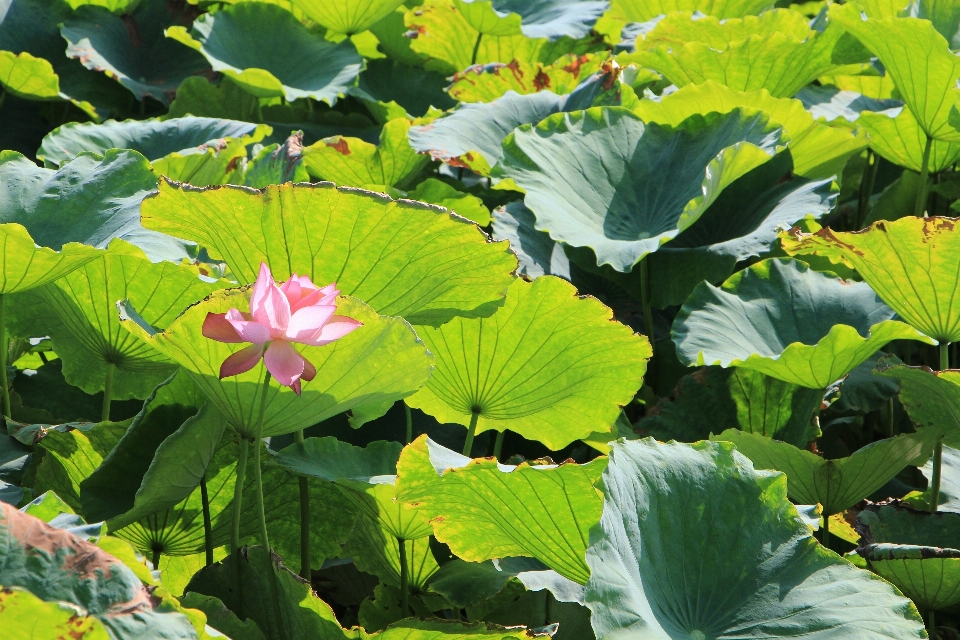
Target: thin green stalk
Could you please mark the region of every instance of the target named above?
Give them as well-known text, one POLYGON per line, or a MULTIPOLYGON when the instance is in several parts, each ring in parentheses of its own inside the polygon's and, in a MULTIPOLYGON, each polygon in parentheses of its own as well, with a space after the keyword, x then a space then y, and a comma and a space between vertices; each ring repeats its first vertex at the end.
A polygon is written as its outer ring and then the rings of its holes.
POLYGON ((929 158, 931 151, 933 139, 928 135, 926 139, 922 160, 922 164, 920 176, 920 181, 915 206, 914 215, 918 217, 924 217, 925 208, 928 191, 929 165, 929 158))
POLYGON ((201 479, 200 484, 204 533, 204 539, 206 566, 210 566, 214 564, 212 526, 208 492, 204 475, 201 479))
POLYGON ((401 613, 403 617, 409 617, 409 576, 408 563, 405 545, 405 540, 401 538, 397 538, 399 552, 400 570, 400 599, 401 613))
POLYGON ((867 155, 867 165, 862 175, 861 180, 856 229, 863 229, 868 216, 871 198, 873 193, 879 160, 872 150, 868 150, 867 155))
POLYGON ((479 416, 479 411, 475 409, 472 411, 470 423, 464 445, 463 452, 463 455, 470 457, 474 440, 479 416))
POLYGON ((235 488, 233 502, 231 541, 231 554, 234 562, 235 572, 235 585, 238 596, 239 609, 236 613, 243 619, 243 606, 241 572, 240 541, 240 527, 242 504, 242 496, 248 457, 249 441, 246 437, 241 437, 239 444, 239 449, 235 488))
POLYGON ((478 34, 473 51, 471 59, 471 66, 475 64, 477 60, 479 49, 483 34, 479 32, 478 34))
POLYGON ((939 637, 935 634, 936 623, 935 618, 935 612, 932 608, 928 613, 927 622, 928 633, 931 638, 935 638, 939 637))
POLYGON ((821 543, 825 548, 829 549, 830 538, 829 525, 829 517, 825 513, 823 526, 821 530, 821 543))
MULTIPOLYGON (((930 487, 929 510, 934 513, 938 512, 941 482, 943 445, 941 439, 935 446, 933 458, 933 469, 930 487)), ((940 340, 939 349, 939 367, 941 371, 949 369, 950 364, 949 359, 949 344, 944 340, 940 340)))
POLYGON ((406 419, 406 435, 405 444, 412 442, 413 436, 413 431, 412 412, 409 406, 404 402, 404 406, 406 419))
POLYGON ((502 452, 502 448, 505 435, 505 431, 500 431, 497 435, 495 440, 493 452, 493 456, 499 461, 502 452))
MULTIPOLYGON (((308 479, 305 477, 298 477, 299 488, 300 508, 300 545, 301 559, 300 576, 309 582, 312 580, 310 550, 310 526, 311 522, 309 496, 309 490, 308 479)), ((297 443, 304 443, 304 433, 302 429, 294 433, 294 441, 297 443)))
POLYGON ((104 385, 103 398, 101 417, 101 421, 105 422, 110 420, 110 414, 112 398, 112 388, 114 371, 116 367, 113 363, 107 363, 104 385))
POLYGON ((646 256, 640 261, 640 282, 642 303, 644 322, 651 348, 651 355, 647 369, 652 369, 654 356, 655 340, 653 325, 653 321, 652 308, 650 302, 648 261, 646 256))
POLYGON ((1 92, 0 90, 0 107, 1 109, 4 104, 7 96, 7 94, 6 90, 2 90, 1 92))
POLYGON ((551 619, 553 616, 553 599, 551 591, 548 589, 544 589, 545 598, 544 601, 544 626, 548 626, 552 623, 551 619))
POLYGON ((893 397, 888 399, 888 437, 893 437, 895 434, 895 425, 894 402, 893 397))
POLYGON ((5 318, 6 314, 6 296, 0 294, 0 386, 2 386, 2 410, 3 416, 11 417, 11 407, 9 389, 9 384, 7 370, 7 365, 9 342, 7 335, 5 318))
POLYGON ((154 547, 153 552, 152 559, 154 570, 159 570, 159 567, 162 554, 160 548, 154 547))

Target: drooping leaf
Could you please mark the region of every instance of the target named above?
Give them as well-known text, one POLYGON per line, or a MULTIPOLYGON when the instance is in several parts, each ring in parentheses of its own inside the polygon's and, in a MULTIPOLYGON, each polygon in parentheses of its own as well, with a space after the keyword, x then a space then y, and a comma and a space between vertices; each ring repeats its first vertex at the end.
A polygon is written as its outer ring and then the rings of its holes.
POLYGON ((907 217, 894 221, 880 221, 857 233, 835 232, 828 227, 810 235, 798 231, 781 234, 784 250, 791 255, 816 255, 855 269, 880 297, 907 323, 935 340, 951 342, 960 340, 960 305, 954 305, 958 277, 952 257, 960 243, 960 233, 955 232, 956 220, 949 218, 923 218, 907 217))
POLYGON ((493 237, 497 240, 506 240, 510 242, 511 249, 518 257, 519 265, 518 274, 534 279, 544 275, 554 275, 572 281, 571 264, 562 244, 553 240, 548 233, 535 229, 536 219, 532 212, 519 200, 496 210, 492 217, 493 237))
POLYGON ((418 513, 432 524, 435 536, 462 559, 475 562, 513 556, 534 557, 561 575, 581 584, 586 582, 590 573, 584 560, 588 532, 600 516, 601 496, 593 487, 607 461, 603 457, 582 466, 570 463, 559 466, 522 464, 518 466, 501 465, 491 458, 472 460, 441 447, 424 435, 403 450, 398 465, 397 497, 401 501, 414 506, 418 513))
POLYGON ((285 448, 277 454, 275 460, 278 465, 294 473, 331 482, 342 480, 354 480, 369 483, 373 482, 375 477, 396 475, 397 463, 402 446, 397 442, 375 441, 364 447, 358 447, 338 440, 332 437, 308 438, 302 443, 295 443, 285 448))
POLYGON ((734 275, 718 288, 706 283, 699 284, 674 321, 672 332, 678 356, 687 366, 710 364, 746 367, 785 381, 816 389, 823 389, 846 375, 893 339, 931 340, 908 325, 893 319, 894 313, 867 284, 847 282, 831 274, 814 271, 803 262, 784 259, 769 259, 756 264, 734 275))
POLYGON ((366 30, 391 13, 402 4, 404 0, 336 0, 330 1, 308 0, 293 0, 292 4, 305 13, 310 19, 334 32, 350 35, 356 34, 366 30))
POLYGON ((162 182, 159 195, 144 202, 140 211, 146 227, 200 243, 229 264, 233 275, 242 282, 254 282, 261 261, 270 264, 276 278, 285 278, 295 271, 318 282, 336 281, 340 290, 364 300, 382 314, 399 315, 416 324, 440 324, 458 316, 487 315, 504 295, 517 262, 504 244, 494 244, 472 224, 423 205, 393 201, 383 195, 325 185, 287 185, 268 187, 262 191, 233 187, 199 190, 162 182))
POLYGON ((19 223, 2 223, 0 227, 0 242, 4 246, 3 259, 0 263, 0 294, 16 293, 44 285, 57 279, 88 262, 96 259, 101 252, 90 246, 74 242, 62 244, 59 251, 37 245, 26 229, 19 223))
POLYGON ((788 499, 785 476, 757 470, 727 443, 665 444, 648 440, 616 443, 600 485, 604 494, 603 516, 591 535, 587 558, 592 574, 587 586, 586 601, 597 640, 632 637, 658 638, 791 637, 822 639, 843 636, 875 639, 924 637, 923 623, 915 607, 887 583, 856 567, 819 545, 788 499))
POLYGON ((608 431, 623 407, 632 399, 641 383, 650 351, 648 340, 613 320, 611 311, 593 298, 577 298, 575 287, 560 279, 544 276, 531 283, 518 279, 511 285, 504 305, 489 319, 456 319, 438 328, 424 327, 418 331, 432 353, 437 354, 437 365, 427 385, 405 401, 444 422, 468 426, 476 413, 476 432, 510 430, 557 450, 596 431, 608 431))
POLYGON ((822 504, 824 516, 843 512, 882 487, 907 466, 922 463, 932 455, 934 445, 939 437, 936 429, 922 429, 915 433, 903 434, 871 443, 857 450, 847 457, 838 459, 827 459, 793 445, 756 435, 729 429, 718 435, 712 436, 711 440, 732 442, 740 452, 752 460, 755 467, 783 471, 788 479, 787 489, 791 499, 801 504, 822 504))
POLYGON ((642 259, 695 222, 731 182, 775 156, 781 141, 780 129, 763 114, 736 109, 725 115, 693 116, 676 128, 644 123, 627 109, 613 107, 550 116, 535 127, 522 126, 504 141, 503 173, 526 191, 525 204, 537 216, 537 228, 548 231, 553 238, 575 247, 590 246, 596 254, 598 265, 608 264, 618 271, 628 271, 642 259))
MULTIPOLYGON (((902 101, 891 99, 876 99, 855 91, 822 84, 818 86, 810 85, 800 90, 794 97, 802 102, 813 118, 819 121, 841 125, 857 122, 862 114, 885 113, 892 115, 894 111, 902 107, 902 101)), ((835 79, 830 76, 823 76, 818 81, 824 83, 826 78, 835 79)), ((879 79, 876 75, 871 77, 879 79)))
POLYGON ((164 30, 171 25, 189 25, 195 13, 190 4, 177 4, 146 0, 121 16, 101 7, 83 6, 61 24, 60 31, 67 44, 66 56, 78 59, 88 69, 105 73, 131 91, 139 101, 149 96, 168 106, 183 79, 209 69, 206 60, 195 52, 165 37, 164 30))
POLYGON ((560 95, 569 94, 585 79, 600 69, 606 57, 599 53, 580 55, 568 54, 550 64, 525 62, 513 60, 508 63, 500 62, 472 66, 455 74, 447 91, 451 97, 462 102, 491 102, 503 96, 510 90, 522 95, 548 90, 560 95))
POLYGON ((363 66, 363 60, 349 39, 334 43, 312 33, 288 11, 276 5, 257 2, 242 2, 227 7, 215 13, 207 13, 193 23, 190 34, 184 27, 175 26, 166 30, 167 36, 203 54, 215 71, 222 73, 248 91, 261 98, 284 97, 290 102, 298 98, 312 98, 332 105, 354 84, 363 66))
POLYGON ((944 442, 953 447, 960 447, 960 372, 952 370, 934 372, 924 367, 913 367, 882 360, 878 365, 877 374, 899 381, 899 397, 912 422, 921 427, 928 427, 938 430, 944 434, 944 442))
POLYGON ((896 586, 924 611, 949 609, 960 603, 960 513, 932 513, 913 509, 896 501, 890 503, 868 503, 858 516, 856 528, 862 537, 856 553, 866 559, 869 568, 896 586))

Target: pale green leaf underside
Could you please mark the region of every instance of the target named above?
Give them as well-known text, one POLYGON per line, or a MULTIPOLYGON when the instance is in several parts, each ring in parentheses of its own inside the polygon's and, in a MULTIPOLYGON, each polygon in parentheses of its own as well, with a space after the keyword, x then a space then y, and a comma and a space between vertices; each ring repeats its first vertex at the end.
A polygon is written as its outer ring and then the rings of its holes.
POLYGON ((392 13, 396 8, 403 4, 403 0, 293 0, 292 4, 301 10, 309 17, 319 24, 335 32, 350 35, 364 31, 381 19, 392 13))
POLYGON ((38 247, 24 227, 15 223, 0 224, 0 294, 6 294, 29 290, 51 282, 65 275, 98 257, 102 252, 90 246, 73 242, 62 245, 61 250, 57 251, 44 247, 38 247))
MULTIPOLYGON (((904 109, 895 117, 891 117, 885 113, 862 112, 857 121, 869 135, 871 148, 886 159, 898 165, 919 173, 922 169, 923 153, 926 142, 926 135, 913 114, 909 109, 904 109)), ((928 170, 932 173, 939 172, 953 165, 960 157, 960 143, 933 140, 928 163, 928 170)))

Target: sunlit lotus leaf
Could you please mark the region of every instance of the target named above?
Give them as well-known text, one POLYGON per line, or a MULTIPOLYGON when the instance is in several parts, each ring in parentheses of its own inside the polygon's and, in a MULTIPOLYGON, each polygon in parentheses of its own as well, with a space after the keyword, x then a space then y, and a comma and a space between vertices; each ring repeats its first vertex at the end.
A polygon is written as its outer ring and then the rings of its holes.
MULTIPOLYGON (((338 304, 338 313, 358 320, 364 324, 363 329, 324 347, 299 346, 301 352, 317 369, 317 377, 304 385, 302 397, 286 386, 271 386, 267 394, 262 434, 279 435, 300 430, 361 404, 402 399, 422 386, 430 374, 434 359, 404 319, 377 315, 372 309, 354 298, 342 297, 338 304)), ((260 366, 236 376, 219 380, 220 365, 231 354, 243 348, 243 344, 224 343, 202 337, 201 328, 207 313, 223 313, 232 308, 249 308, 249 287, 215 292, 201 303, 190 307, 160 334, 140 319, 124 319, 122 324, 144 342, 181 366, 226 418, 228 423, 243 435, 256 434, 263 373, 260 366)), ((125 314, 136 313, 133 305, 127 305, 125 314)))
POLYGON ((391 13, 398 7, 403 4, 403 0, 292 0, 291 4, 299 9, 313 21, 334 32, 351 35, 359 33, 366 30, 391 13))
POLYGON ((407 198, 441 206, 484 227, 490 224, 491 219, 489 210, 478 197, 459 191, 447 183, 435 178, 428 178, 407 194, 407 198))
POLYGON ((516 556, 536 558, 568 579, 584 585, 590 574, 584 559, 589 529, 599 520, 602 498, 593 486, 607 462, 603 457, 584 465, 569 463, 558 466, 523 463, 518 466, 501 465, 491 458, 471 460, 437 444, 424 435, 403 450, 398 465, 397 495, 400 501, 412 505, 421 516, 430 521, 437 539, 447 544, 458 557, 473 562, 516 556))
MULTIPOLYGON (((244 167, 247 163, 247 147, 242 139, 220 139, 190 150, 185 153, 174 152, 150 164, 155 173, 168 179, 201 187, 219 184, 235 184, 243 182, 244 167)), ((275 150, 277 145, 270 145, 268 153, 275 150)))
POLYGON ((517 262, 505 244, 494 244, 471 223, 428 206, 394 201, 385 196, 355 189, 335 188, 331 184, 271 186, 262 191, 230 186, 202 190, 161 182, 159 196, 146 200, 141 208, 143 222, 149 228, 196 241, 229 264, 233 275, 244 283, 255 281, 261 260, 270 265, 276 278, 286 278, 295 271, 323 284, 335 281, 343 292, 365 301, 381 314, 399 315, 416 324, 440 324, 458 316, 488 315, 505 294, 517 262))
POLYGON ((59 80, 49 62, 42 58, 37 58, 26 52, 16 55, 8 51, 0 51, 0 86, 7 92, 17 97, 35 100, 45 100, 56 99, 60 97, 59 86, 59 80))
POLYGON ((110 149, 133 149, 153 162, 175 152, 196 152, 206 145, 215 146, 224 139, 239 139, 246 143, 259 142, 272 131, 269 126, 224 119, 188 116, 183 118, 115 121, 109 121, 103 124, 83 123, 68 123, 57 128, 45 136, 37 156, 45 162, 57 166, 69 161, 83 152, 105 153, 110 149))
POLYGON ((719 287, 704 283, 698 285, 677 316, 672 331, 678 357, 687 365, 711 365, 747 367, 785 381, 816 389, 823 389, 846 375, 891 340, 910 339, 932 343, 930 339, 905 323, 893 319, 894 313, 867 284, 843 281, 832 274, 813 271, 804 263, 795 260, 769 259, 756 264, 734 275, 719 287))
POLYGON ((835 87, 843 91, 852 91, 874 100, 888 100, 897 99, 900 103, 898 92, 891 78, 886 75, 845 75, 836 72, 842 71, 842 68, 823 76, 818 79, 821 84, 835 87))
POLYGON ((824 515, 832 515, 846 510, 881 488, 907 466, 923 463, 932 455, 934 446, 939 438, 939 430, 926 428, 915 433, 903 434, 874 442, 855 451, 848 458, 828 459, 788 443, 776 441, 762 436, 729 429, 718 435, 711 436, 712 440, 732 442, 740 452, 752 460, 756 468, 773 469, 784 472, 788 479, 787 489, 791 499, 800 504, 822 504, 824 515))
POLYGON ((597 640, 641 637, 653 640, 765 636, 770 638, 803 637, 820 640, 837 637, 873 639, 926 637, 923 622, 913 604, 883 580, 851 564, 820 545, 787 497, 788 481, 782 474, 754 470, 754 466, 728 443, 665 444, 649 440, 616 443, 599 485, 604 495, 603 514, 598 527, 592 531, 586 558, 592 572, 585 596, 597 640))
POLYGON ((120 16, 103 7, 83 6, 61 24, 60 31, 67 44, 66 56, 80 60, 87 69, 105 73, 131 91, 139 101, 149 96, 168 106, 180 83, 187 77, 200 73, 209 68, 205 59, 195 52, 165 37, 164 30, 171 25, 189 25, 195 14, 191 6, 154 1, 138 2, 134 9, 120 16))
POLYGON ((309 173, 320 180, 328 180, 344 186, 365 187, 369 185, 383 185, 402 189, 415 181, 430 162, 430 157, 418 153, 410 146, 407 135, 411 122, 406 119, 396 119, 387 123, 381 131, 379 145, 373 145, 358 139, 339 136, 325 139, 303 149, 303 163, 309 173))
POLYGON ((572 92, 582 81, 598 70, 605 59, 604 55, 597 53, 578 56, 571 54, 565 55, 551 64, 524 62, 517 60, 472 66, 455 74, 448 90, 450 96, 462 102, 492 102, 511 90, 519 94, 528 94, 546 90, 562 95, 572 92))
POLYGON ((866 559, 869 568, 896 586, 923 611, 951 609, 960 602, 960 513, 932 513, 916 510, 893 500, 893 503, 867 504, 857 517, 857 530, 862 536, 856 553, 866 559))
POLYGON ((476 29, 486 32, 477 22, 471 19, 471 10, 481 10, 492 13, 503 20, 518 15, 520 30, 528 38, 546 38, 552 40, 565 36, 576 39, 586 37, 597 20, 609 6, 609 0, 459 0, 456 5, 476 29))
POLYGON ((436 367, 427 385, 406 402, 437 418, 442 423, 470 424, 474 413, 478 415, 476 432, 510 430, 557 450, 596 431, 609 431, 622 407, 630 401, 640 385, 650 353, 648 340, 612 319, 612 311, 593 298, 578 298, 574 287, 560 278, 542 277, 531 283, 518 279, 511 285, 503 306, 489 319, 457 319, 438 328, 421 327, 417 330, 431 352, 437 355, 436 367))
POLYGON ((691 115, 715 112, 728 112, 741 107, 755 108, 769 114, 771 120, 782 125, 789 138, 787 145, 793 159, 793 172, 800 176, 815 179, 826 178, 841 174, 849 157, 867 147, 867 140, 849 131, 820 124, 807 111, 799 100, 772 97, 765 89, 749 92, 734 91, 709 79, 703 84, 686 86, 658 101, 642 100, 632 110, 645 122, 678 126, 691 115))
MULTIPOLYGON (((248 162, 240 161, 240 165, 244 166, 242 181, 243 185, 257 188, 263 188, 269 185, 277 185, 289 182, 309 182, 309 176, 303 165, 303 136, 301 131, 295 131, 282 145, 275 144, 264 147, 248 162)), ((221 184, 229 184, 233 183, 229 174, 221 184)))
POLYGON ((923 367, 913 367, 901 364, 894 364, 882 359, 877 367, 877 373, 900 382, 899 397, 912 422, 918 426, 931 427, 944 433, 944 442, 954 447, 960 447, 960 372, 953 370, 935 372, 923 367))
POLYGON ((774 157, 787 137, 764 113, 737 108, 729 113, 690 117, 677 128, 645 123, 625 108, 614 107, 551 115, 535 127, 525 124, 504 140, 503 174, 525 190, 525 204, 537 217, 537 229, 548 231, 554 239, 576 247, 591 246, 600 265, 608 264, 618 271, 630 271, 642 258, 690 227, 733 181, 774 157))
POLYGON ((955 304, 955 294, 960 276, 957 271, 954 257, 960 244, 960 234, 955 231, 957 220, 949 218, 924 218, 906 217, 892 222, 880 221, 859 233, 836 232, 827 228, 812 234, 794 232, 782 234, 783 248, 791 255, 818 255, 855 269, 872 288, 904 321, 933 339, 951 342, 960 340, 960 305, 955 304))
POLYGON ((213 68, 258 97, 284 97, 290 101, 300 98, 311 98, 332 104, 353 85, 363 66, 363 60, 349 39, 333 43, 311 32, 288 11, 276 5, 257 2, 243 2, 203 16, 194 22, 190 34, 185 28, 176 26, 167 29, 166 35, 204 54, 213 68))
POLYGON ((950 114, 960 94, 957 88, 957 81, 960 76, 960 62, 950 49, 949 45, 929 21, 913 18, 878 18, 863 19, 858 4, 830 7, 830 20, 856 37, 877 56, 924 133, 931 138, 948 141, 960 142, 960 132, 949 122, 950 114), (916 65, 917 60, 923 61, 923 65, 916 65))
POLYGON ((101 252, 87 245, 74 242, 63 244, 59 251, 37 246, 34 240, 22 225, 14 223, 0 224, 0 241, 4 247, 3 259, 0 263, 0 295, 25 291, 52 282, 86 263, 96 259, 101 252))
POLYGON ((602 33, 618 37, 624 25, 628 23, 644 23, 663 15, 679 11, 697 12, 723 19, 738 18, 759 13, 771 5, 764 0, 612 0, 610 8, 598 22, 596 29, 602 33))
MULTIPOLYGON (((922 169, 924 147, 926 143, 926 135, 911 111, 904 108, 899 114, 863 112, 857 122, 868 132, 870 147, 877 153, 893 163, 919 173, 922 169)), ((942 140, 933 140, 928 161, 928 171, 939 172, 955 164, 960 157, 960 141, 949 142, 942 140)))
POLYGON ((29 637, 70 638, 78 640, 111 640, 106 628, 97 618, 80 612, 76 608, 61 602, 46 602, 21 587, 0 588, 0 618, 4 625, 5 631, 15 637, 29 637))

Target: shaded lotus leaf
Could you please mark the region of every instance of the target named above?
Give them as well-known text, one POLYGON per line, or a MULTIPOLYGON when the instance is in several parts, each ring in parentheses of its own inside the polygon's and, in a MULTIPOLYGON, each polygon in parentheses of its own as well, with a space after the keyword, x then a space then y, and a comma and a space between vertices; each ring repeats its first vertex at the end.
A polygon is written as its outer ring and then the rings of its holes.
MULTIPOLYGON (((942 452, 941 481, 938 505, 938 511, 947 511, 960 513, 960 449, 944 445, 942 452)), ((933 460, 931 459, 921 469, 928 481, 932 480, 933 472, 933 460)), ((928 504, 927 499, 932 492, 928 486, 922 497, 924 507, 928 504)))
MULTIPOLYGON (((268 640, 253 620, 249 618, 241 622, 235 613, 229 610, 218 598, 188 591, 181 600, 182 605, 202 611, 205 615, 209 626, 226 635, 233 640, 268 640)), ((205 565, 197 566, 197 571, 191 572, 190 578, 205 565)), ((218 563, 223 558, 217 558, 218 563)), ((187 581, 182 585, 186 587, 187 581)))
POLYGON ((111 149, 133 149, 152 161, 159 160, 175 152, 184 153, 224 139, 238 138, 247 143, 258 142, 271 132, 269 126, 224 119, 188 116, 183 118, 115 121, 109 121, 103 124, 83 123, 69 123, 56 128, 45 137, 37 156, 46 163, 57 166, 69 161, 86 151, 104 154, 111 149))
POLYGON ((412 200, 424 202, 441 206, 484 227, 488 226, 491 222, 490 212, 481 199, 476 196, 460 191, 443 181, 435 178, 428 178, 407 193, 407 197, 412 200))
MULTIPOLYGON (((819 121, 838 124, 855 123, 863 113, 890 112, 903 106, 902 101, 891 99, 876 99, 852 90, 842 90, 836 87, 823 84, 819 86, 811 85, 803 88, 795 95, 796 99, 801 101, 812 117, 819 121)), ((821 77, 819 81, 824 82, 826 77, 821 77)))
POLYGON ((386 103, 393 101, 412 116, 421 117, 428 113, 431 107, 444 110, 454 107, 457 101, 445 92, 448 82, 442 74, 426 70, 421 66, 414 66, 390 59, 367 60, 367 67, 360 75, 358 88, 371 98, 386 103))
POLYGON ((935 372, 925 367, 913 367, 902 364, 892 363, 889 358, 878 362, 877 374, 899 381, 899 397, 912 422, 921 427, 932 427, 944 434, 944 443, 954 447, 960 447, 960 371, 951 370, 935 372))
POLYGON ((257 121, 260 108, 258 98, 232 81, 224 80, 216 85, 205 78, 193 76, 186 79, 178 87, 176 96, 170 105, 167 115, 168 119, 179 118, 191 115, 208 117, 218 119, 252 122, 257 121))
POLYGON ((6 587, 22 587, 41 599, 50 602, 63 602, 80 608, 82 613, 96 618, 109 632, 110 637, 119 640, 174 638, 196 638, 196 632, 187 617, 170 609, 152 596, 137 576, 120 561, 94 545, 4 504, 0 504, 0 536, 5 542, 0 548, 0 582, 6 587))
POLYGON ((791 384, 749 369, 734 368, 706 367, 680 379, 672 399, 664 399, 647 411, 644 418, 634 426, 635 432, 650 435, 661 441, 676 440, 683 442, 693 442, 709 439, 710 435, 732 428, 804 447, 820 435, 812 417, 822 401, 822 391, 791 384))
POLYGON ((574 286, 556 277, 542 277, 531 283, 517 278, 509 289, 503 306, 489 319, 456 319, 440 327, 418 327, 420 336, 438 360, 428 384, 405 402, 446 423, 469 424, 476 419, 476 432, 509 430, 557 450, 596 431, 608 431, 619 415, 621 406, 628 404, 640 386, 651 351, 647 339, 613 320, 612 311, 592 297, 579 298, 574 286))
POLYGON ((744 433, 734 429, 729 429, 718 435, 711 436, 711 440, 732 442, 742 454, 751 459, 755 467, 783 471, 788 479, 788 493, 794 501, 803 504, 822 504, 824 516, 841 513, 881 488, 907 466, 925 462, 932 454, 940 433, 934 429, 922 429, 914 433, 903 434, 871 443, 855 451, 847 458, 827 459, 804 449, 755 434, 744 433))
POLYGON ((884 405, 896 395, 900 385, 894 380, 877 374, 875 369, 882 358, 896 362, 900 362, 897 358, 882 351, 879 351, 848 374, 836 389, 840 396, 830 398, 829 414, 834 415, 861 415, 877 410, 884 405))
POLYGON ((592 532, 586 558, 592 572, 585 596, 597 640, 644 636, 653 639, 747 637, 759 634, 772 638, 804 636, 817 640, 841 636, 869 639, 925 637, 923 622, 913 604, 882 579, 852 565, 820 545, 787 497, 787 479, 781 474, 754 470, 754 466, 728 443, 665 444, 649 439, 616 443, 599 485, 605 498, 600 523, 592 532))
POLYGON ((261 191, 231 186, 202 190, 161 182, 159 196, 144 201, 140 212, 146 227, 196 241, 229 264, 233 275, 242 283, 254 282, 261 260, 272 266, 275 277, 282 280, 295 271, 319 283, 335 281, 341 290, 363 300, 385 315, 401 315, 414 324, 440 324, 458 316, 488 315, 505 294, 517 262, 504 244, 493 244, 473 224, 426 205, 394 201, 383 195, 354 189, 334 188, 331 184, 270 186, 261 191), (388 255, 382 252, 384 246, 392 247, 388 255))
POLYGON ((798 12, 785 9, 773 9, 758 17, 732 18, 722 22, 714 16, 693 20, 690 13, 676 13, 662 20, 642 41, 643 51, 636 56, 637 62, 660 73, 677 86, 702 83, 711 79, 736 91, 754 91, 765 88, 774 97, 791 97, 803 87, 836 67, 838 58, 844 60, 846 43, 841 41, 844 30, 830 25, 822 33, 810 29, 805 17, 798 12))
POLYGON ((356 34, 368 29, 379 21, 395 11, 399 6, 403 4, 403 0, 294 0, 291 4, 300 10, 315 22, 334 32, 350 35, 356 34))
POLYGON ((67 44, 66 56, 79 60, 87 69, 105 73, 131 91, 139 101, 149 96, 168 106, 181 82, 187 77, 200 73, 209 68, 205 59, 195 52, 165 37, 164 30, 171 25, 189 25, 196 13, 188 3, 176 4, 150 0, 138 3, 134 9, 120 16, 103 7, 81 6, 60 27, 60 31, 67 44))
POLYGON ((584 560, 588 532, 600 516, 602 498, 593 486, 606 464, 604 457, 583 465, 568 463, 558 466, 523 463, 519 466, 501 465, 491 458, 471 459, 444 448, 424 435, 403 450, 398 465, 397 497, 400 502, 413 505, 419 515, 430 522, 437 540, 448 545, 458 557, 473 562, 516 556, 536 558, 561 575, 583 585, 591 574, 584 560))
POLYGON ((65 603, 57 602, 46 602, 21 587, 0 588, 0 615, 6 632, 13 637, 56 638, 70 638, 78 640, 111 640, 106 628, 96 617, 88 615, 65 603))
POLYGON ((530 38, 546 38, 552 40, 565 36, 576 39, 586 37, 597 20, 609 6, 609 0, 536 0, 532 1, 516 0, 459 0, 456 5, 476 29, 480 26, 469 18, 470 9, 483 7, 502 19, 510 18, 511 14, 519 16, 521 33, 530 38))
POLYGON ((492 217, 493 237, 497 240, 506 240, 510 242, 511 250, 517 255, 519 263, 518 274, 533 280, 544 275, 553 275, 572 281, 571 264, 565 252, 562 244, 555 241, 545 232, 535 229, 536 217, 519 200, 496 210, 492 217))
POLYGON ((491 102, 511 91, 520 94, 528 94, 548 90, 560 95, 571 93, 583 80, 599 70, 606 58, 601 52, 581 55, 567 54, 550 64, 514 60, 507 63, 499 62, 472 66, 455 74, 447 91, 451 97, 462 102, 491 102))
POLYGON ((241 2, 212 13, 205 14, 193 23, 190 33, 183 27, 175 26, 166 30, 167 36, 203 54, 213 68, 259 98, 284 97, 290 102, 299 98, 311 98, 333 104, 354 84, 363 67, 363 60, 349 39, 334 43, 312 33, 288 11, 280 6, 258 2, 241 2))
POLYGON ((373 145, 359 139, 339 136, 324 139, 303 149, 303 164, 311 175, 321 180, 328 180, 343 186, 365 187, 369 185, 382 185, 403 189, 414 183, 429 163, 430 157, 418 153, 410 146, 407 137, 411 122, 403 117, 386 123, 380 133, 379 145, 373 145))
MULTIPOLYGON (((903 108, 895 117, 891 112, 877 113, 864 112, 857 121, 869 135, 871 148, 883 157, 893 163, 919 173, 922 169, 924 147, 926 143, 926 135, 911 111, 903 108)), ((928 171, 938 172, 950 167, 960 159, 960 142, 954 141, 933 140, 928 160, 928 171)))
POLYGON ((694 223, 730 183, 771 159, 781 148, 781 129, 760 112, 736 109, 725 115, 692 116, 677 128, 645 123, 625 108, 610 107, 550 116, 535 127, 525 124, 503 141, 504 156, 500 164, 504 176, 511 178, 526 192, 524 202, 537 216, 537 229, 548 231, 553 239, 574 247, 590 246, 596 254, 598 266, 608 264, 618 271, 628 272, 644 257, 694 223))
POLYGON ((960 93, 956 87, 960 72, 960 62, 950 49, 949 45, 928 20, 892 17, 863 19, 860 8, 856 3, 845 6, 830 7, 829 20, 853 35, 877 56, 922 130, 930 138, 960 143, 960 132, 950 122, 950 115, 960 93), (919 59, 926 63, 918 68, 913 62, 919 59))
POLYGON ((935 340, 950 342, 960 341, 960 307, 952 303, 960 274, 956 272, 953 256, 960 245, 960 233, 955 233, 956 220, 949 218, 923 218, 907 217, 892 221, 880 221, 857 233, 835 232, 828 227, 809 235, 797 230, 781 234, 783 248, 790 255, 816 255, 855 269, 885 303, 889 304, 902 320, 935 340))
POLYGON ((735 274, 718 288, 706 283, 699 284, 674 320, 672 333, 680 361, 688 365, 711 365, 747 367, 785 381, 816 389, 824 389, 847 374, 891 340, 910 339, 931 343, 931 339, 904 323, 893 319, 894 313, 867 284, 845 281, 831 274, 813 271, 806 263, 785 259, 767 259, 735 274))
POLYGON ((793 173, 803 177, 819 179, 840 175, 849 157, 867 147, 867 142, 864 138, 844 129, 831 127, 818 123, 799 100, 772 97, 765 89, 748 92, 734 91, 709 79, 704 84, 688 85, 658 101, 642 100, 632 109, 644 122, 678 126, 691 115, 715 112, 728 112, 740 107, 760 109, 769 115, 771 120, 782 125, 789 138, 787 145, 793 159, 793 173))
POLYGON ((857 553, 866 560, 869 568, 896 586, 923 611, 948 609, 960 604, 960 513, 932 513, 915 510, 897 501, 889 503, 867 503, 858 516, 856 529, 862 535, 857 553))

